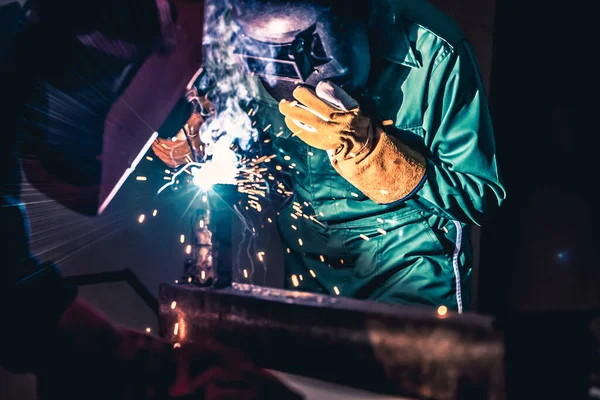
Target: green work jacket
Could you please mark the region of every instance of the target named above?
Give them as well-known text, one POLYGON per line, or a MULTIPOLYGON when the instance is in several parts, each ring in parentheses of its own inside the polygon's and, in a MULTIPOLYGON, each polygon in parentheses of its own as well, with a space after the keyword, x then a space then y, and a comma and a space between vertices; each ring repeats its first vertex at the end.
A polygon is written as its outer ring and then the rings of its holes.
POLYGON ((444 306, 461 311, 468 308, 472 262, 470 225, 480 225, 488 213, 500 206, 505 194, 497 168, 493 132, 486 97, 475 56, 463 34, 449 18, 431 5, 418 1, 383 0, 375 2, 369 25, 371 54, 364 57, 371 62, 371 74, 365 96, 371 100, 373 119, 381 123, 388 134, 396 136, 425 156, 427 167, 426 177, 418 188, 406 198, 391 204, 376 204, 334 170, 326 152, 309 146, 290 134, 278 109, 278 103, 258 84, 256 97, 260 110, 256 115, 257 129, 270 135, 278 157, 273 161, 293 176, 294 192, 292 202, 280 213, 277 221, 284 248, 286 287, 323 293, 413 305, 444 306))

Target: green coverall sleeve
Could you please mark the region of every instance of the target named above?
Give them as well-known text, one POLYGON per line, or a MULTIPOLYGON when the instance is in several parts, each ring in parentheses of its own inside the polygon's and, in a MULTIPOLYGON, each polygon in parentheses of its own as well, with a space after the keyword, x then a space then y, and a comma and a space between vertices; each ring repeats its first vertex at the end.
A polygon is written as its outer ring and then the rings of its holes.
POLYGON ((492 212, 499 207, 506 196, 497 168, 493 130, 485 93, 476 60, 468 43, 464 41, 451 51, 439 55, 431 71, 427 100, 428 106, 424 113, 423 127, 425 132, 425 139, 427 166, 427 178, 421 189, 417 191, 415 198, 424 207, 436 214, 467 224, 480 225, 488 212, 492 212))

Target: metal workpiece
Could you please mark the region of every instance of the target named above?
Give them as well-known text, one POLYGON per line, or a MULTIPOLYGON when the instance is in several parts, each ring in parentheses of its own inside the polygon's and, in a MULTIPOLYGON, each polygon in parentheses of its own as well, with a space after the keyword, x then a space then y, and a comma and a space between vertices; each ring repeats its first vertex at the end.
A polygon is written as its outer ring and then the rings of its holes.
POLYGON ((191 243, 186 251, 189 256, 185 261, 183 276, 178 282, 185 285, 191 285, 199 287, 229 287, 232 282, 233 259, 232 230, 237 217, 235 207, 238 197, 237 185, 214 185, 211 189, 200 193, 193 205, 190 220, 191 243))
POLYGON ((198 288, 179 285, 163 284, 160 288, 160 324, 162 336, 175 343, 217 341, 244 351, 259 365, 263 367, 380 393, 421 398, 450 399, 504 399, 504 347, 501 335, 493 330, 491 318, 469 313, 459 314, 440 309, 428 308, 408 308, 395 305, 246 285, 235 284, 226 289, 198 288))

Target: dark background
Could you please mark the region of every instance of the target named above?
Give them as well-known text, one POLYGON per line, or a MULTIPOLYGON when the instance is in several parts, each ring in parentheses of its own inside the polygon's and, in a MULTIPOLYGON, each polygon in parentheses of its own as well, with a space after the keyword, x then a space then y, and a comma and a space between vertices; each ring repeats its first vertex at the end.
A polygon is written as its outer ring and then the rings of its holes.
MULTIPOLYGON (((498 315, 510 328, 509 339, 517 335, 525 341, 512 340, 517 353, 531 356, 515 374, 514 382, 530 378, 550 393, 567 369, 573 372, 588 365, 585 351, 591 349, 584 332, 600 305, 600 271, 598 260, 598 214, 595 198, 598 179, 597 128, 597 57, 598 49, 597 16, 587 3, 578 1, 556 2, 505 0, 434 0, 435 4, 452 16, 466 33, 477 55, 486 84, 496 135, 500 170, 508 190, 508 198, 501 210, 482 229, 481 256, 476 276, 476 309, 482 313, 498 315), (535 367, 545 360, 550 367, 563 360, 562 368, 535 373, 535 367)), ((24 187, 24 199, 31 213, 33 249, 41 253, 41 258, 57 260, 68 276, 131 268, 151 293, 156 293, 159 282, 178 279, 185 255, 178 239, 187 227, 187 219, 181 219, 187 203, 152 197, 154 181, 136 182, 135 175, 161 173, 156 160, 143 163, 103 216, 97 218, 83 217, 63 209, 28 186, 24 187), (136 221, 140 213, 145 213, 146 219, 142 225, 136 221), (151 217, 152 209, 160 210, 156 218, 151 217)), ((119 282, 82 287, 83 295, 117 321, 137 329, 149 327, 156 333, 154 314, 127 283, 119 282)), ((10 389, 15 380, 0 373, 0 399, 27 399, 26 393, 31 393, 31 381, 25 381, 16 389, 10 389)))

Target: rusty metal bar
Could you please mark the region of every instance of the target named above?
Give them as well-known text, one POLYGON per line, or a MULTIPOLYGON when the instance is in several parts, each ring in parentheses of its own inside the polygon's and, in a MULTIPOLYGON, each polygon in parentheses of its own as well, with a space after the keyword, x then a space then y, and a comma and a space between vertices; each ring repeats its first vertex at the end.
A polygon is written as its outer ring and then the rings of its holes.
POLYGON ((504 348, 501 336, 492 329, 490 318, 473 314, 438 313, 435 309, 418 309, 373 302, 325 296, 246 285, 223 289, 197 288, 186 285, 163 284, 160 288, 160 324, 162 337, 178 342, 217 341, 243 350, 262 367, 314 378, 376 392, 422 398, 451 399, 504 399, 504 348))

